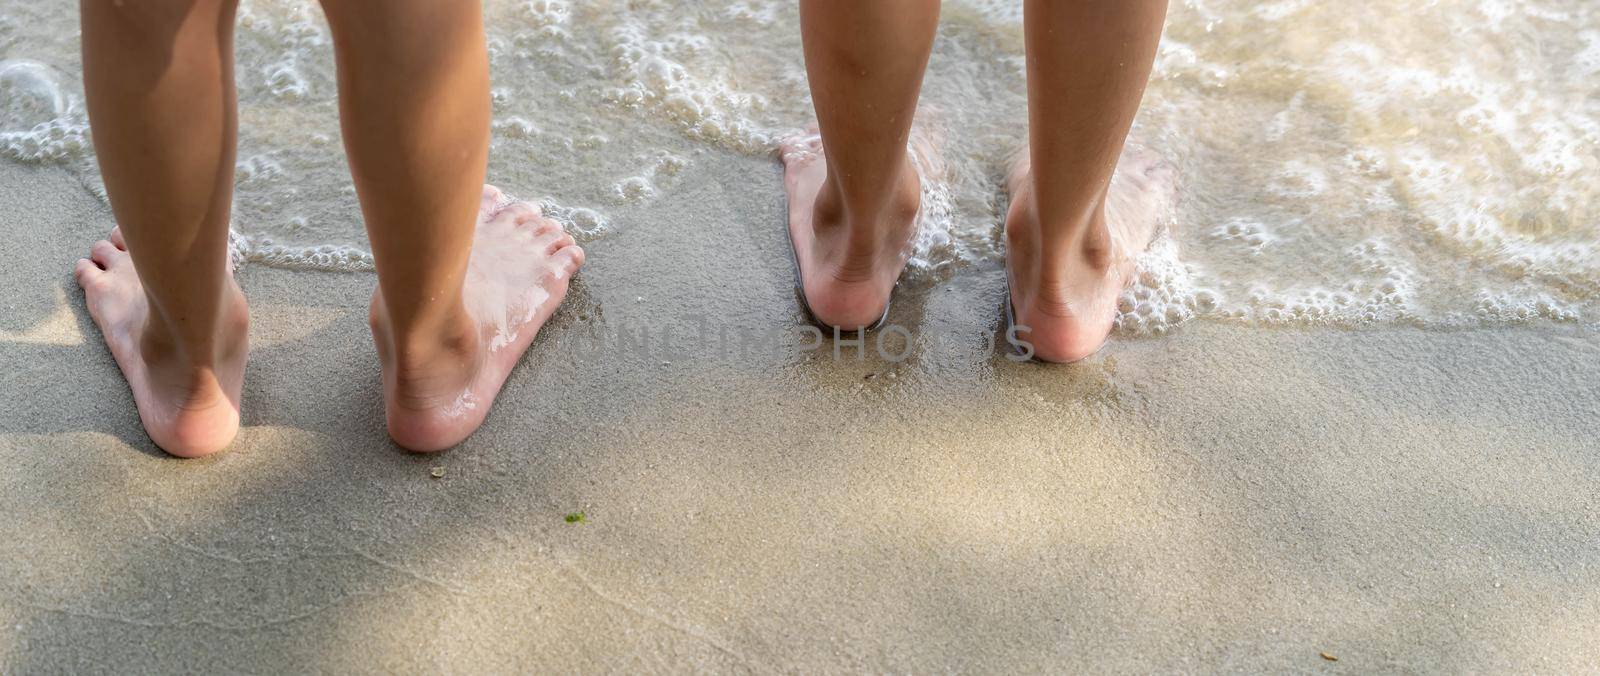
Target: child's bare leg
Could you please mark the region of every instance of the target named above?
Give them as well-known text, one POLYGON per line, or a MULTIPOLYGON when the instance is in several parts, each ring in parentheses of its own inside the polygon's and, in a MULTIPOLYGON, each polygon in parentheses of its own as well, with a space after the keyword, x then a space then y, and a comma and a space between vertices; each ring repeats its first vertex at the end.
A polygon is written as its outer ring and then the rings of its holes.
POLYGON ((490 118, 489 75, 480 3, 430 0, 324 0, 336 48, 344 138, 378 268, 379 286, 372 300, 371 323, 382 366, 389 434, 402 446, 419 451, 441 450, 462 441, 481 424, 509 372, 566 293, 568 280, 583 262, 583 252, 560 227, 526 202, 496 210, 500 192, 484 185, 490 118))
POLYGON ((1173 179, 1170 167, 1149 153, 1130 154, 1119 168, 1118 161, 1149 76, 1165 14, 1167 0, 1027 0, 1025 11, 1030 117, 1030 152, 1010 176, 1012 204, 1006 227, 1011 292, 1021 339, 1033 344, 1036 357, 1051 361, 1074 361, 1090 354, 1104 342, 1114 320, 1115 302, 1133 274, 1135 257, 1147 247, 1171 195, 1173 179))
POLYGON ((801 21, 806 63, 820 129, 820 137, 790 139, 782 147, 789 204, 789 226, 799 260, 804 293, 811 308, 821 322, 847 330, 870 325, 881 316, 897 278, 905 266, 920 198, 919 179, 907 156, 907 143, 919 91, 935 33, 939 9, 938 0, 802 0, 801 21))
POLYGON ((85 87, 97 156, 119 228, 94 246, 89 259, 78 260, 75 277, 86 293, 87 305, 130 386, 143 425, 154 443, 173 455, 194 457, 222 450, 236 434, 247 345, 247 308, 227 266, 227 244, 236 130, 232 46, 235 0, 82 0, 81 9, 85 87))

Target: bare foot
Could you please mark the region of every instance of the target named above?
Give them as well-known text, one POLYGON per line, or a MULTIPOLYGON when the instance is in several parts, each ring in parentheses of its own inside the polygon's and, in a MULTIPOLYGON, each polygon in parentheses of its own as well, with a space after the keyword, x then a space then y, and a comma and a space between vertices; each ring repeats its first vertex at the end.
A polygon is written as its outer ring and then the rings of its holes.
POLYGON ((464 440, 481 425, 509 373, 566 295, 570 278, 584 262, 584 252, 557 222, 543 216, 538 207, 523 201, 503 204, 500 190, 486 185, 463 290, 464 314, 438 343, 434 353, 412 352, 402 360, 393 347, 394 339, 381 294, 375 291, 370 319, 382 364, 388 431, 397 444, 410 450, 428 452, 446 449, 464 440))
MULTIPOLYGON (((883 316, 895 284, 909 260, 921 196, 919 171, 910 154, 897 178, 892 198, 874 223, 849 223, 839 191, 828 182, 828 170, 820 135, 813 129, 780 142, 781 159, 785 167, 785 186, 788 198, 789 230, 799 262, 801 283, 806 301, 818 322, 844 330, 855 330, 872 326, 883 316)), ((927 158, 924 163, 938 161, 931 153, 931 144, 918 141, 918 151, 927 158)))
POLYGON ((172 456, 197 457, 213 454, 227 446, 237 433, 240 417, 240 396, 248 347, 248 313, 244 296, 230 276, 227 283, 224 317, 216 346, 202 358, 186 353, 154 319, 145 293, 119 228, 93 246, 90 258, 77 261, 74 278, 85 291, 87 307, 131 389, 142 424, 153 442, 172 456))
POLYGON ((1034 358, 1054 362, 1073 362, 1093 354, 1105 341, 1114 323, 1116 303, 1122 290, 1132 281, 1137 256, 1151 244, 1171 206, 1175 188, 1175 171, 1172 165, 1146 150, 1131 147, 1124 152, 1104 198, 1090 212, 1088 223, 1082 226, 1083 234, 1058 251, 1044 251, 1041 228, 1033 196, 1028 154, 1024 152, 1007 179, 1012 200, 1005 228, 1011 299, 1015 310, 1017 339, 1032 344, 1034 358))

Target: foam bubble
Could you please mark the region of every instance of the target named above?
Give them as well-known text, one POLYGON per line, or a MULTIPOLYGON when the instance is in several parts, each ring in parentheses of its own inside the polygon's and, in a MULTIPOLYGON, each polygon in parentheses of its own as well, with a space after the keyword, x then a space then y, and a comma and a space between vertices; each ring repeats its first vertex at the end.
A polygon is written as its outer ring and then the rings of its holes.
POLYGON ((541 130, 532 122, 520 116, 509 116, 509 117, 493 120, 492 127, 494 132, 509 138, 520 139, 536 138, 542 134, 541 130))
POLYGON ((708 36, 683 31, 661 32, 661 23, 629 17, 607 32, 612 73, 617 84, 604 90, 604 99, 615 105, 627 108, 648 108, 674 122, 682 132, 693 138, 749 153, 764 153, 770 148, 775 136, 771 130, 760 128, 752 121, 752 115, 767 107, 766 96, 737 90, 726 76, 716 72, 714 64, 727 55, 712 54, 708 36))
POLYGON ((656 193, 656 188, 647 177, 635 176, 623 179, 613 186, 613 190, 617 199, 623 202, 641 202, 646 201, 654 197, 656 193))
POLYGON ((297 246, 279 244, 271 236, 258 236, 245 234, 235 230, 230 230, 229 254, 235 268, 247 263, 256 263, 282 268, 342 272, 366 272, 375 270, 374 260, 371 253, 357 247, 333 245, 297 246))
POLYGON ((243 184, 272 180, 283 175, 285 171, 282 165, 269 155, 262 154, 251 156, 237 162, 235 172, 236 183, 243 184))
POLYGON ((1197 286, 1193 269, 1180 259, 1178 242, 1167 234, 1158 237, 1145 252, 1138 257, 1133 282, 1119 295, 1114 330, 1125 335, 1160 335, 1172 328, 1197 316, 1216 312, 1223 301, 1222 295, 1216 290, 1197 286))
POLYGON ((89 149, 87 120, 66 92, 57 73, 50 67, 40 62, 26 59, 0 60, 0 150, 11 159, 30 162, 57 162, 82 156, 89 149))
POLYGON ((533 25, 544 29, 564 27, 570 19, 571 13, 571 5, 564 0, 530 0, 525 7, 533 25))
POLYGON ((1555 299, 1548 294, 1536 293, 1526 296, 1521 296, 1484 290, 1479 293, 1474 310, 1479 319, 1496 322, 1526 322, 1541 318, 1559 322, 1574 322, 1580 318, 1580 312, 1569 304, 1555 299))
POLYGON ((580 242, 589 241, 601 236, 610 230, 610 222, 601 212, 585 207, 570 207, 559 204, 553 200, 546 198, 538 202, 543 214, 560 223, 580 242))
POLYGON ((1265 224, 1246 218, 1234 218, 1213 229, 1210 234, 1213 239, 1222 242, 1236 242, 1241 244, 1254 254, 1260 254, 1263 248, 1267 246, 1277 239, 1265 224))

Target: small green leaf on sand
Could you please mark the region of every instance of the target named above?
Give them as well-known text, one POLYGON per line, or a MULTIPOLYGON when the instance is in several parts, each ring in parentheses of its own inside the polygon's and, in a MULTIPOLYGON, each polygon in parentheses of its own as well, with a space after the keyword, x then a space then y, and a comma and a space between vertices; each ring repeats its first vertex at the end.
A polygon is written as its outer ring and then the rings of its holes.
POLYGON ((1333 662, 1334 661, 1338 661, 1338 658, 1326 652, 1319 652, 1320 657, 1327 661, 1333 662))
POLYGON ((565 516, 565 521, 568 523, 580 523, 585 522, 585 513, 581 511, 578 512, 570 513, 565 516))
POLYGON ((446 469, 442 466, 435 466, 430 470, 430 474, 434 479, 439 479, 445 477, 446 469))

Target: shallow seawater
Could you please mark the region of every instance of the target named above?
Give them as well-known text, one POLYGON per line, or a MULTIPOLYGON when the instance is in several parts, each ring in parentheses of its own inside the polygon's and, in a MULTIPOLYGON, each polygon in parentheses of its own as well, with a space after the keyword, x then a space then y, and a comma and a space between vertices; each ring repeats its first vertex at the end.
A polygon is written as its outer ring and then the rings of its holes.
MULTIPOLYGON (((1181 170, 1180 198, 1168 231, 1141 260, 1141 279, 1124 297, 1119 325, 1124 333, 1159 333, 1191 319, 1253 323, 1356 325, 1397 322, 1443 327, 1533 320, 1600 325, 1600 4, 1584 0, 1452 0, 1343 3, 1176 0, 1133 140, 1168 156, 1181 170)), ((776 141, 812 118, 792 0, 722 2, 494 0, 486 4, 494 89, 494 136, 488 177, 509 192, 541 203, 583 240, 626 239, 659 197, 678 189, 686 166, 772 152, 776 141)), ((319 10, 309 2, 244 0, 237 33, 241 134, 234 222, 236 253, 244 262, 325 269, 371 269, 359 212, 340 146, 331 43, 319 10)), ((1000 178, 1027 135, 1019 1, 948 2, 924 91, 921 132, 941 142, 949 175, 926 191, 929 211, 908 283, 931 285, 1000 259, 996 242, 1005 201, 1000 178)), ((81 174, 86 190, 101 191, 83 110, 75 3, 0 0, 0 153, 9 161, 60 164, 81 174)))

